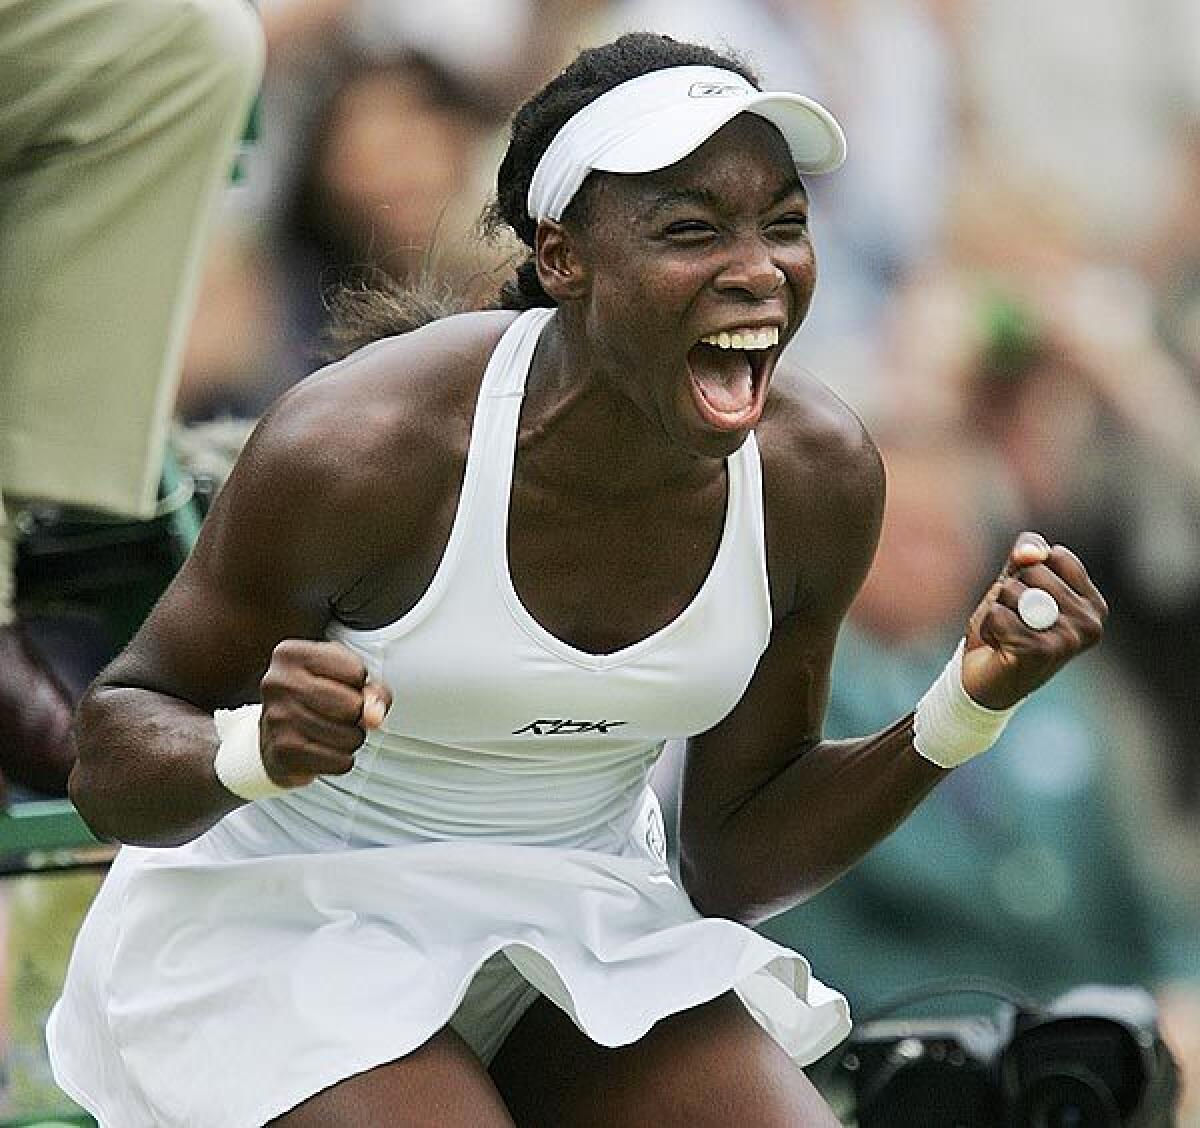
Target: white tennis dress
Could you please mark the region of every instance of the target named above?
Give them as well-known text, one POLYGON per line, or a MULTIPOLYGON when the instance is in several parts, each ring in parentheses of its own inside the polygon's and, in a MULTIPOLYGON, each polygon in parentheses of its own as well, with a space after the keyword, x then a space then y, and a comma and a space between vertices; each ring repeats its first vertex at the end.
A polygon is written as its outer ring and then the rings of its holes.
POLYGON ((240 808, 182 848, 122 848, 80 933, 48 1037, 56 1079, 107 1128, 254 1128, 337 1081, 410 1052, 450 1021, 486 1062, 539 992, 561 1007, 591 1039, 608 1046, 634 1042, 661 1018, 735 989, 757 1021, 802 1065, 831 1049, 850 1029, 846 1000, 811 977, 804 958, 729 920, 699 916, 664 862, 661 816, 646 778, 665 740, 710 729, 739 701, 767 642, 771 623, 765 563, 760 462, 753 436, 728 461, 727 520, 713 566, 699 593, 676 620, 630 647, 603 656, 581 652, 543 630, 520 602, 507 570, 506 533, 517 424, 528 366, 549 310, 534 310, 516 319, 491 357, 478 400, 461 497, 447 549, 429 588, 409 614, 375 631, 333 630, 395 694, 385 726, 369 735, 352 772, 240 808))

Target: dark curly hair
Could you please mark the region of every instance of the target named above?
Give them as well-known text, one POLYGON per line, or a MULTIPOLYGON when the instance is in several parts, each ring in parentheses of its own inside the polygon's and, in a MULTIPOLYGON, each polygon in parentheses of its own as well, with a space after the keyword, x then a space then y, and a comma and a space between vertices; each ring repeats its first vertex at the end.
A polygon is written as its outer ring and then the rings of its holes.
MULTIPOLYGON (((585 49, 562 71, 522 105, 512 119, 509 144, 497 172, 497 194, 482 216, 481 230, 492 237, 509 228, 531 252, 502 286, 492 308, 519 310, 556 305, 539 283, 533 252, 537 223, 527 215, 527 197, 532 176, 542 155, 563 125, 584 107, 617 85, 653 71, 680 66, 711 66, 734 71, 759 87, 758 76, 737 56, 659 34, 639 32, 624 35, 604 45, 585 49)), ((327 352, 331 359, 379 338, 416 328, 440 316, 461 311, 465 305, 436 280, 424 279, 403 288, 383 276, 367 287, 346 291, 333 301, 334 325, 329 336, 334 346, 327 352)), ((577 222, 585 220, 590 181, 586 181, 563 217, 577 222)))

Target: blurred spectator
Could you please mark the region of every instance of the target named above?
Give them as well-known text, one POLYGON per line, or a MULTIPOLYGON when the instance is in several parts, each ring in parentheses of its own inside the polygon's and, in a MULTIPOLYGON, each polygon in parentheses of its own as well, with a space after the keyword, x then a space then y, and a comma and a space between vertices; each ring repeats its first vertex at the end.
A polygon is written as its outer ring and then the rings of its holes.
POLYGON ((298 160, 287 196, 269 221, 257 226, 231 212, 210 260, 198 316, 193 326, 179 406, 186 420, 257 416, 285 389, 323 364, 329 297, 344 287, 360 287, 387 278, 406 284, 431 274, 470 298, 490 297, 498 285, 489 277, 502 252, 490 258, 470 234, 486 197, 478 175, 480 151, 491 119, 475 92, 428 58, 410 53, 374 58, 351 53, 333 45, 325 58, 320 86, 325 91, 301 135, 290 139, 298 160))
MULTIPOLYGON (((1159 341, 1149 283, 1134 270, 1099 266, 1053 239, 1030 245, 1014 233, 1013 246, 1018 265, 1002 274, 994 263, 933 264, 898 288, 881 323, 876 344, 876 381, 856 402, 865 409, 920 428, 933 421, 974 434, 992 461, 990 504, 1001 519, 1002 542, 1014 527, 1040 527, 1050 538, 1075 545, 1089 561, 1113 608, 1104 653, 1120 664, 1162 720, 1156 768, 1172 784, 1163 797, 1180 812, 1195 812, 1200 801, 1200 762, 1193 736, 1200 726, 1196 668, 1200 668, 1200 409, 1200 381, 1159 341)), ((1187 313, 1176 317, 1176 356, 1189 357, 1187 313)))
POLYGON ((1078 546, 1113 606, 1106 648, 1151 702, 1163 725, 1160 765, 1173 782, 1173 804, 1194 813, 1200 809, 1200 756, 1194 742, 1200 723, 1200 485, 1200 389, 1156 342, 1145 289, 1134 276, 1080 271, 1059 281, 1055 296, 1041 300, 1036 316, 1020 303, 995 303, 998 329, 974 370, 972 425, 998 455, 1013 487, 1013 498, 1024 518, 1053 530, 1054 537, 1078 546))
POLYGON ((480 211, 484 196, 466 194, 477 184, 478 150, 488 120, 473 91, 426 57, 410 54, 379 61, 349 57, 310 131, 280 231, 281 272, 286 292, 288 355, 284 378, 293 380, 313 369, 319 360, 317 345, 325 323, 322 293, 343 285, 362 286, 380 272, 403 285, 430 273, 460 288, 481 265, 467 236, 480 211))
POLYGON ((344 55, 381 64, 409 55, 419 56, 460 89, 471 91, 477 106, 486 106, 496 124, 503 122, 522 100, 564 65, 579 46, 594 12, 606 8, 610 0, 501 0, 484 6, 471 0, 451 0, 436 4, 395 3, 391 0, 262 0, 260 7, 268 43, 267 71, 263 92, 263 118, 267 124, 254 156, 251 192, 258 215, 270 218, 290 193, 297 166, 302 162, 308 128, 344 55))
MULTIPOLYGON (((815 968, 848 994, 861 1020, 889 998, 945 976, 989 976, 1045 1001, 1081 982, 1173 987, 1172 1019, 1178 998, 1200 999, 1200 936, 1194 911, 1167 896, 1154 875, 1142 869, 1112 800, 1113 758, 1123 754, 1110 741, 1112 710, 1126 695, 1099 657, 1042 689, 1023 704, 995 749, 951 773, 915 814, 854 869, 814 900, 767 923, 763 931, 785 942, 803 945, 815 968)), ((889 474, 888 506, 877 560, 840 640, 825 734, 843 738, 880 728, 919 697, 952 648, 964 611, 989 581, 983 562, 993 557, 982 515, 989 511, 987 463, 962 433, 915 431, 882 445, 889 474)), ((933 999, 921 1013, 980 1013, 977 995, 933 999)), ((1178 1048, 1197 1031, 1169 1031, 1178 1048)))

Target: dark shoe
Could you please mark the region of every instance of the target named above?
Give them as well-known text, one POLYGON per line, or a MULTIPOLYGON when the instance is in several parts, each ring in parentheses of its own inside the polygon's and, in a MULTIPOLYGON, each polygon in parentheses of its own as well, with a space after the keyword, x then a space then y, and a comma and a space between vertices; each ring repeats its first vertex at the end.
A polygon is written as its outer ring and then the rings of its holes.
POLYGON ((66 794, 67 777, 75 758, 72 729, 74 703, 69 692, 31 644, 26 630, 19 621, 0 628, 0 770, 5 780, 43 795, 62 796, 66 794))

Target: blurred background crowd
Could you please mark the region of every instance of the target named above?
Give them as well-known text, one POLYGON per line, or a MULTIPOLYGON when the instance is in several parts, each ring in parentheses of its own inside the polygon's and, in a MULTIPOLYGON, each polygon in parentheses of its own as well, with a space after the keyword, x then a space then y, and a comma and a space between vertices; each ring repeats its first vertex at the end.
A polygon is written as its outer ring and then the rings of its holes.
POLYGON ((379 278, 446 280, 471 306, 491 303, 515 249, 477 232, 511 110, 581 48, 625 30, 648 29, 734 48, 757 68, 765 86, 799 90, 825 103, 846 127, 851 155, 841 172, 810 184, 821 279, 810 318, 791 346, 791 360, 833 386, 868 423, 889 466, 889 506, 877 563, 840 642, 828 735, 862 735, 909 711, 952 649, 965 618, 1018 529, 1032 528, 1077 550, 1113 607, 1107 643, 1058 678, 1020 711, 997 749, 953 775, 900 831, 829 892, 765 927, 807 953, 819 976, 843 989, 862 1013, 925 980, 956 973, 990 975, 1046 999, 1078 983, 1138 983, 1156 990, 1177 1056, 1200 1072, 1200 406, 1200 6, 1193 0, 492 0, 261 0, 268 47, 257 134, 225 199, 188 344, 177 408, 181 450, 206 433, 240 433, 281 391, 320 365, 331 292, 379 278))

